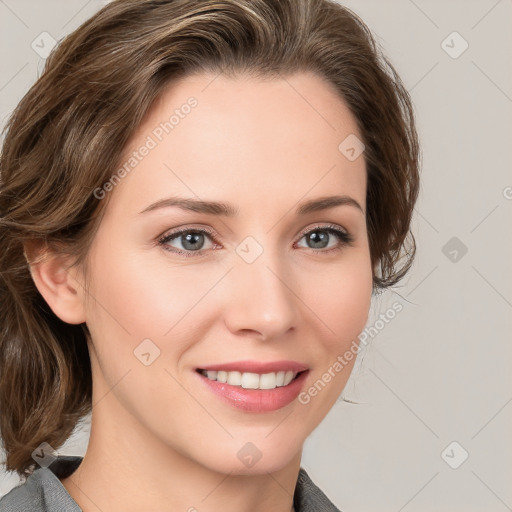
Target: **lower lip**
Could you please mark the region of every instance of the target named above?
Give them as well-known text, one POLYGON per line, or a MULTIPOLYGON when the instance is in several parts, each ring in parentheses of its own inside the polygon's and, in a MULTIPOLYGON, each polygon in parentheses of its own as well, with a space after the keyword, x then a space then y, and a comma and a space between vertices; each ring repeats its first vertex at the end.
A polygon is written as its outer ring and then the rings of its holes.
POLYGON ((209 379, 197 371, 194 372, 208 387, 214 393, 226 402, 235 407, 247 412, 266 412, 278 410, 286 406, 296 399, 300 392, 309 372, 305 370, 286 386, 277 387, 269 390, 247 389, 241 387, 215 381, 209 379))

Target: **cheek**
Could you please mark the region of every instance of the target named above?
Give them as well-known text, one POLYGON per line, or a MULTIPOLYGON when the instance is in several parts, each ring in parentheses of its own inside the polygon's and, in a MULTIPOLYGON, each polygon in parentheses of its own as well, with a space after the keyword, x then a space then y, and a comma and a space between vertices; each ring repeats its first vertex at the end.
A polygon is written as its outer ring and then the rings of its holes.
POLYGON ((107 249, 96 255, 95 262, 95 272, 94 293, 98 300, 98 304, 94 304, 94 317, 125 336, 129 332, 133 342, 140 338, 149 337, 161 338, 180 321, 208 289, 209 285, 208 280, 198 279, 198 273, 193 271, 193 266, 184 267, 177 265, 166 264, 165 255, 149 258, 144 252, 126 251, 120 254, 114 254, 107 249))
POLYGON ((343 255, 337 264, 326 265, 314 273, 310 273, 302 277, 302 287, 303 293, 301 297, 309 308, 314 312, 317 318, 316 322, 325 334, 324 343, 332 350, 337 352, 357 338, 367 322, 372 293, 372 274, 369 253, 364 250, 355 250, 345 258, 343 255))
POLYGON ((191 310, 211 285, 207 282, 197 281, 197 274, 182 267, 166 265, 163 257, 156 262, 154 258, 148 258, 146 253, 128 250, 116 252, 110 250, 115 244, 101 246, 101 250, 97 250, 91 259, 94 279, 91 285, 91 300, 87 322, 94 343, 95 357, 99 366, 97 370, 102 376, 98 381, 105 380, 105 392, 116 385, 116 394, 126 407, 134 412, 146 402, 152 404, 165 397, 160 397, 163 384, 167 391, 166 400, 173 396, 179 403, 187 403, 181 389, 164 370, 172 367, 189 345, 195 331, 190 329, 189 319, 194 317, 191 310), (146 366, 141 355, 148 352, 152 362, 146 366), (122 385, 117 385, 122 378, 122 385))

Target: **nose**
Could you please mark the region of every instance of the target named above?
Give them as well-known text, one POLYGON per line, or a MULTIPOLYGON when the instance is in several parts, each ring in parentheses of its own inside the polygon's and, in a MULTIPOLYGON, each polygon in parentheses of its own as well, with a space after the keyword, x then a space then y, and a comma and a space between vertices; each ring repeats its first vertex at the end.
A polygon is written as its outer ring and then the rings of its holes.
POLYGON ((290 330, 296 327, 299 316, 299 310, 301 302, 296 290, 297 282, 293 275, 293 270, 280 259, 275 251, 266 250, 252 263, 247 262, 243 257, 238 258, 233 269, 228 276, 228 283, 227 298, 224 305, 224 316, 227 327, 235 334, 250 333, 255 337, 264 340, 276 339, 284 336, 290 330))

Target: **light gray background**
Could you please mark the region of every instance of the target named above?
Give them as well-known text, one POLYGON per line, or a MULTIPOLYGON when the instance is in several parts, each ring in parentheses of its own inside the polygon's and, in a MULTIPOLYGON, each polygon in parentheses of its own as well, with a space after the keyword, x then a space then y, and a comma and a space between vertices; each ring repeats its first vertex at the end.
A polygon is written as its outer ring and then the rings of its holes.
MULTIPOLYGON (((392 0, 349 0, 340 2, 354 10, 367 23, 398 70, 412 96, 415 105, 423 151, 422 189, 413 224, 418 243, 416 263, 406 280, 374 302, 369 327, 398 300, 404 309, 372 338, 361 366, 353 373, 345 390, 346 399, 362 402, 358 406, 339 401, 305 444, 303 464, 313 479, 343 512, 501 511, 512 510, 512 443, 509 432, 512 421, 512 342, 511 216, 512 202, 512 81, 511 0, 392 0), (455 59, 465 41, 470 47, 455 59), (460 463, 466 451, 469 457, 456 469, 450 468, 460 463)), ((44 61, 30 45, 45 30, 57 40, 66 35, 106 3, 98 0, 0 0, 1 73, 0 78, 0 125, 35 80, 44 61)), ((87 446, 88 424, 57 452, 83 455, 87 446)), ((0 496, 18 483, 16 475, 1 473, 0 496)))

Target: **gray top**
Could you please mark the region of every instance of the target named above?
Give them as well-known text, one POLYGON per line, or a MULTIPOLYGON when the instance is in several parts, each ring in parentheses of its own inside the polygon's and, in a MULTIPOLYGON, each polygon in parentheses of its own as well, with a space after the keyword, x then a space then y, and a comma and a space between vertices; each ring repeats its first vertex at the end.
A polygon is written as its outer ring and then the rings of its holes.
MULTIPOLYGON (((10 490, 0 501, 0 512, 83 512, 69 494, 58 478, 64 478, 72 474, 80 464, 83 458, 78 456, 66 456, 60 455, 46 468, 40 468, 36 470, 22 483, 10 490)), ((294 494, 294 507, 296 512, 341 512, 312 481, 305 470, 301 467, 299 472, 298 479, 294 494)))

